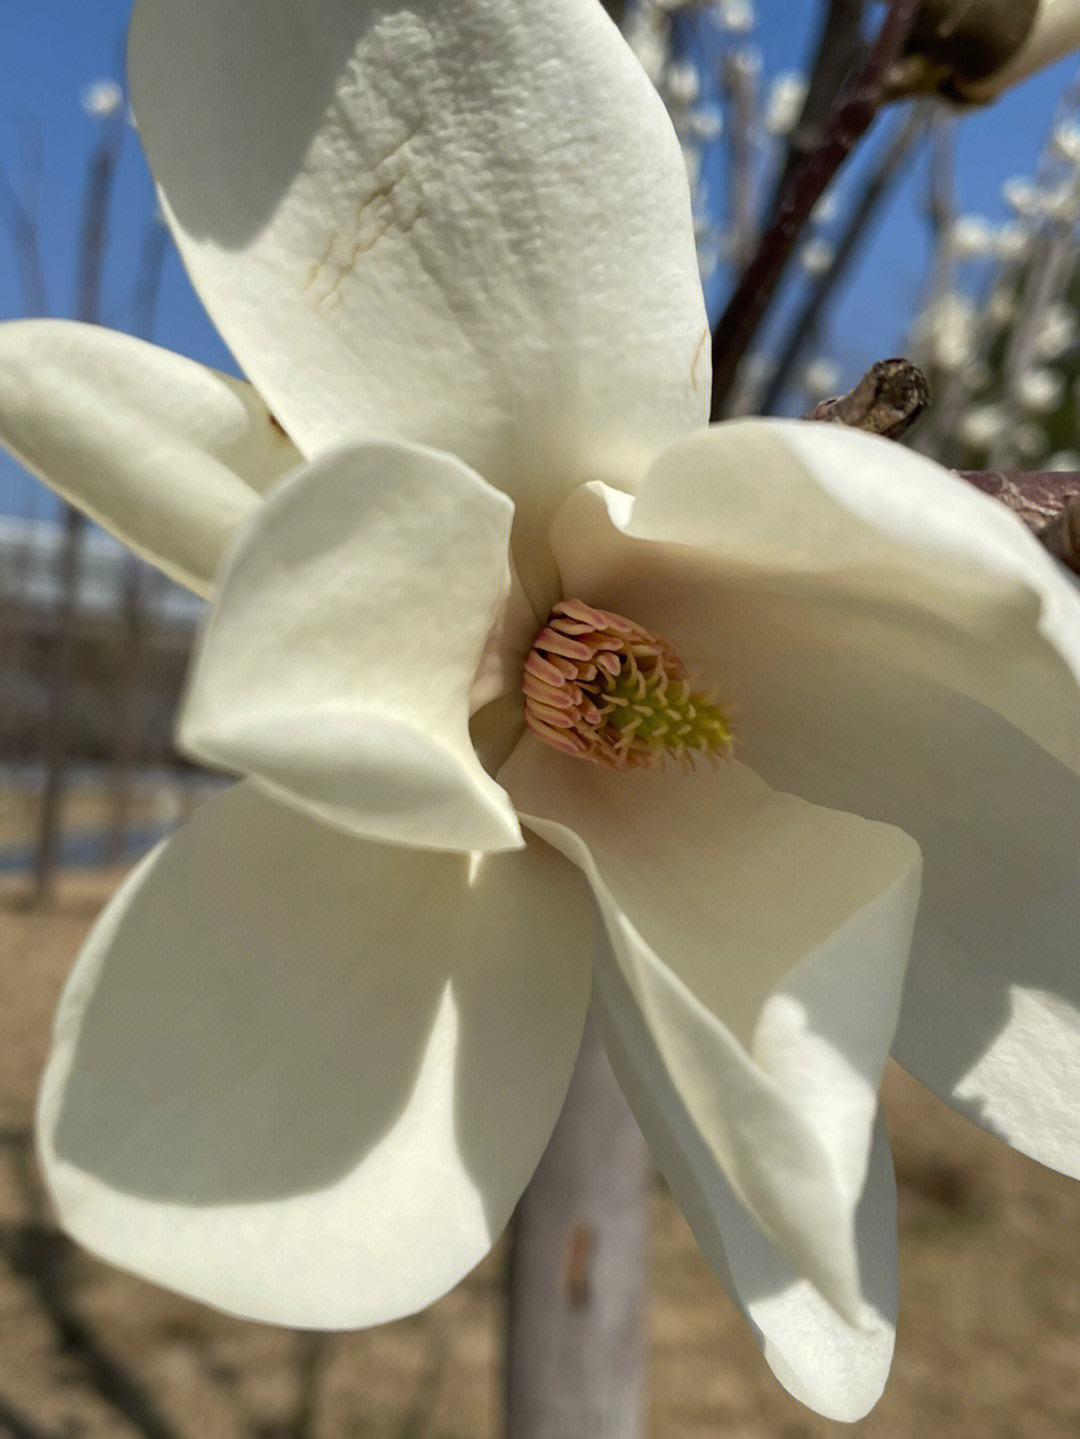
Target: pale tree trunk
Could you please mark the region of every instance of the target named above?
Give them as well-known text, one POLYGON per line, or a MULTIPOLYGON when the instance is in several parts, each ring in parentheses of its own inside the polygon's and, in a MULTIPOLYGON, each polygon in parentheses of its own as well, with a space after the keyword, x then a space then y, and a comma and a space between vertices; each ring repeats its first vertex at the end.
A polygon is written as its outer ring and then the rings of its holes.
POLYGON ((506 1397, 506 1439, 640 1439, 645 1429, 646 1293, 648 1213, 647 1204, 652 1168, 648 1149, 613 1076, 593 1020, 590 1015, 566 1104, 537 1172, 519 1203, 512 1230, 508 1306, 506 1397))

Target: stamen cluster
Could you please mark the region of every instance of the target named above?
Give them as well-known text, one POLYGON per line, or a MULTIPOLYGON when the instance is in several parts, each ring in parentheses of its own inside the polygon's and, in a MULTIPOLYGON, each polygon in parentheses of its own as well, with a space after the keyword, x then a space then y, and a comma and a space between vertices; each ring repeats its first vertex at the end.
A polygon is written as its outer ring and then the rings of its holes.
POLYGON ((733 748, 733 732, 729 717, 709 692, 696 691, 676 646, 624 617, 589 606, 578 598, 558 601, 534 642, 523 669, 524 717, 530 731, 560 751, 615 771, 633 768, 662 769, 669 754, 686 770, 694 769, 694 751, 702 754, 713 764, 733 748))

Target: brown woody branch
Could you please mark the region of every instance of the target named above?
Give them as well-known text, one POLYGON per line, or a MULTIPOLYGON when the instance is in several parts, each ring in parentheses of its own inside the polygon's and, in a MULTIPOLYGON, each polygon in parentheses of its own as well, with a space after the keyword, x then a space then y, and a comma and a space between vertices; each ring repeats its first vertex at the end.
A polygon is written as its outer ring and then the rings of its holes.
POLYGON ((892 0, 865 67, 842 97, 826 125, 820 145, 799 165, 751 263, 747 267, 713 335, 713 387, 711 419, 719 419, 735 378, 736 372, 813 207, 857 141, 866 132, 889 96, 889 76, 904 47, 919 9, 920 0, 892 0))
MULTIPOLYGON (((1048 551, 1075 573, 1080 574, 1080 473, 1057 471, 1019 472, 979 471, 954 471, 964 480, 1003 503, 1028 525, 1048 551)), ((821 402, 803 418, 808 420, 834 422, 898 440, 929 403, 928 384, 918 367, 903 358, 883 360, 872 366, 849 393, 821 402)))

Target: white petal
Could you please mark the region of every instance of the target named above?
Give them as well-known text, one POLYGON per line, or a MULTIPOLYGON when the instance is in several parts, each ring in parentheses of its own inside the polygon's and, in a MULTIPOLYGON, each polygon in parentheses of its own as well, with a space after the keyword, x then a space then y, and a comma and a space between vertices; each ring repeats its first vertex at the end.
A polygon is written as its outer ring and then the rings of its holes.
POLYGON ((39 1134, 47 1179, 68 1232, 103 1257, 158 1283, 249 1318, 304 1327, 357 1327, 415 1311, 452 1286, 485 1252, 505 1223, 549 1137, 569 1083, 588 1000, 595 922, 591 898, 576 872, 542 845, 478 863, 354 841, 240 786, 201 808, 190 825, 141 864, 109 904, 91 936, 64 994, 39 1109, 39 1134))
POLYGON ((485 645, 510 586, 507 557, 512 505, 453 458, 413 446, 371 443, 324 457, 275 490, 242 533, 222 577, 220 597, 199 641, 178 731, 185 749, 206 762, 249 774, 281 797, 357 834, 404 844, 459 850, 509 848, 523 842, 509 800, 476 759, 468 731, 470 693, 485 645))
POLYGON ((737 1195, 792 1272, 811 1281, 851 1323, 864 1319, 854 1221, 866 1175, 880 1074, 893 1036, 918 893, 919 853, 898 830, 814 807, 774 792, 736 761, 714 773, 612 774, 559 754, 527 735, 500 774, 527 824, 584 869, 595 892, 615 957, 598 968, 597 985, 636 1075, 629 1088, 647 1087, 675 1134, 665 1172, 677 1197, 711 1215, 711 1248, 721 1245, 730 1193, 737 1195))
POLYGON ((56 491, 171 576, 202 595, 210 591, 230 535, 255 503, 255 495, 300 461, 299 453, 272 419, 251 386, 132 337, 93 326, 64 321, 30 320, 0 326, 0 441, 56 491))
POLYGON ((822 1297, 819 1291, 787 1262, 763 1234, 711 1158, 680 1104, 672 1104, 661 1058, 613 965, 605 969, 606 983, 597 987, 595 1003, 609 1059, 662 1172, 679 1175, 678 1202, 707 1260, 748 1319, 765 1358, 782 1384, 801 1402, 829 1418, 850 1423, 868 1413, 882 1393, 892 1361, 898 1300, 896 1188, 887 1136, 879 1113, 875 1126, 868 1175, 855 1217, 860 1286, 864 1301, 860 1325, 850 1325, 822 1297), (707 1182, 694 1176, 709 1174, 707 1182))
POLYGON ((419 441, 456 454, 512 496, 519 508, 521 579, 535 601, 547 516, 556 500, 585 477, 633 486, 660 447, 706 414, 710 360, 685 171, 674 132, 653 88, 600 7, 577 0, 459 0, 403 8, 392 0, 184 0, 138 0, 131 33, 131 84, 141 135, 185 263, 214 320, 243 366, 308 456, 366 431, 419 441), (198 79, 198 104, 175 76, 176 55, 198 79))
POLYGON ((898 825, 920 842, 927 870, 896 1055, 946 1100, 1018 1148, 1067 1173, 1080 1173, 1080 966, 1080 597, 1071 581, 1006 509, 908 450, 835 426, 757 423, 723 426, 666 454, 632 508, 623 496, 575 496, 559 517, 557 553, 570 587, 591 584, 584 598, 623 612, 671 637, 737 707, 741 756, 771 783, 822 804, 898 825))

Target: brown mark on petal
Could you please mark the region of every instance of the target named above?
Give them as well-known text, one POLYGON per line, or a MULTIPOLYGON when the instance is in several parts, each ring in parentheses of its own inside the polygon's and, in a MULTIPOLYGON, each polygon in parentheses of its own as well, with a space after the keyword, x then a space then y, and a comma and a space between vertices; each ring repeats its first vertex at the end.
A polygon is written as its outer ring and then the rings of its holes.
POLYGON ((343 301, 342 285, 354 272, 362 258, 391 229, 405 234, 415 225, 422 211, 419 189, 412 180, 406 148, 413 136, 409 135, 384 156, 368 171, 358 173, 354 179, 359 193, 350 214, 341 226, 330 235, 322 253, 310 268, 304 289, 316 309, 337 309, 343 301))

